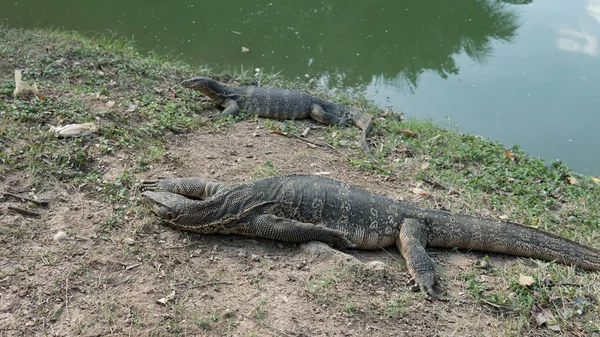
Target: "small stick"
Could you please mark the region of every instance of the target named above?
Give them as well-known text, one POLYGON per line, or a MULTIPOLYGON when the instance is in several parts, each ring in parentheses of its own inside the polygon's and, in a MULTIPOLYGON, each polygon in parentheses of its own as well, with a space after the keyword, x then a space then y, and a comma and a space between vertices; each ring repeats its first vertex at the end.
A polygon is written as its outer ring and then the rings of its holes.
MULTIPOLYGON (((148 263, 144 263, 141 268, 129 277, 117 282, 113 283, 108 283, 108 285, 112 286, 116 286, 127 282, 140 273, 148 263)), ((148 262, 154 258, 153 256, 148 262)))
POLYGON ((19 208, 17 207, 11 206, 7 206, 8 209, 24 215, 39 217, 41 216, 41 214, 37 212, 19 208))
POLYGON ((422 177, 421 179, 427 183, 435 187, 441 189, 446 190, 448 189, 434 178, 428 174, 424 172, 422 173, 422 177))
POLYGON ((212 285, 221 285, 223 284, 230 285, 234 283, 230 282, 224 282, 218 281, 214 281, 212 282, 211 282, 195 285, 185 287, 186 289, 190 289, 199 288, 212 285))
MULTIPOLYGON (((166 247, 165 249, 184 249, 188 247, 190 247, 196 245, 200 243, 198 240, 197 242, 193 242, 185 245, 179 246, 166 247)), ((200 246, 196 248, 206 248, 206 246, 200 246)))
POLYGON ((325 147, 329 147, 333 149, 334 148, 330 145, 326 143, 321 143, 312 141, 305 138, 302 138, 294 134, 290 134, 291 136, 292 137, 317 146, 325 147))
POLYGON ((129 270, 137 267, 141 265, 141 263, 138 263, 133 265, 127 266, 126 265, 126 270, 129 270))
POLYGON ((67 274, 65 281, 65 308, 70 321, 71 320, 71 316, 68 308, 69 304, 68 300, 69 282, 69 276, 73 267, 73 265, 71 265, 67 274))
POLYGON ((481 302, 482 302, 493 307, 497 309, 504 310, 510 312, 512 312, 512 309, 506 306, 504 306, 496 304, 490 302, 485 300, 481 300, 481 302))
POLYGON ((567 286, 580 287, 584 286, 582 284, 572 283, 562 282, 560 282, 551 286, 567 286))
POLYGON ((307 136, 310 131, 310 127, 306 127, 302 133, 301 133, 300 137, 304 137, 303 138, 307 136))
POLYGON ((22 201, 30 202, 41 206, 48 206, 49 204, 49 202, 44 200, 40 201, 21 196, 7 192, 3 192, 4 197, 9 196, 18 199, 22 201))

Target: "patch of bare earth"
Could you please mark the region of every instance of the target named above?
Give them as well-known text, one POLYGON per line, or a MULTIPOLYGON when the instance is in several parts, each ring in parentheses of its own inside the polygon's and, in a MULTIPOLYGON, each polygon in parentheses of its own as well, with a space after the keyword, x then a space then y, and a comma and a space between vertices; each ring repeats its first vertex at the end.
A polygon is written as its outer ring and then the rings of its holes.
MULTIPOLYGON (((99 187, 92 183, 76 185, 48 182, 44 190, 32 190, 25 172, 0 178, 0 190, 51 201, 48 207, 27 205, 40 215, 22 214, 6 207, 26 208, 25 203, 9 196, 1 198, 0 231, 0 334, 5 336, 46 335, 67 336, 150 335, 335 336, 366 336, 503 335, 502 309, 475 303, 465 295, 465 284, 459 277, 460 272, 471 270, 483 255, 435 250, 429 251, 440 268, 448 302, 433 302, 409 290, 403 260, 395 248, 372 252, 345 251, 362 262, 381 261, 388 266, 383 269, 356 264, 341 255, 307 250, 306 246, 238 236, 203 236, 181 232, 164 226, 141 204, 125 213, 119 226, 109 231, 98 230, 113 215, 113 206, 101 197, 99 187), (66 238, 53 240, 58 231, 66 232, 66 238)), ((267 132, 260 120, 240 122, 223 130, 206 129, 190 134, 170 136, 166 144, 167 153, 153 164, 151 170, 138 175, 138 179, 151 179, 160 176, 204 176, 227 182, 237 182, 276 172, 317 173, 344 180, 395 199, 418 201, 419 196, 409 192, 415 183, 400 172, 394 179, 350 168, 337 150, 267 132)), ((120 154, 99 159, 106 179, 112 180, 132 165, 134 154, 120 154)), ((489 258, 492 265, 516 264, 518 259, 494 255, 489 258)), ((484 281, 494 288, 507 288, 505 281, 491 276, 484 281)), ((308 136, 311 141, 320 142, 315 131, 308 136)), ((424 203, 435 204, 435 194, 424 203)))

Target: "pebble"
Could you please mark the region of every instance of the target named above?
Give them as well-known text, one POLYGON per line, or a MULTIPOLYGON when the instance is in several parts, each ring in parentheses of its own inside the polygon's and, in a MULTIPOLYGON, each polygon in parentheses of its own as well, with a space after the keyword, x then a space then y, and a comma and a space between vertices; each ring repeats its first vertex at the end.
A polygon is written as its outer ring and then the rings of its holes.
POLYGON ((371 261, 366 264, 367 268, 374 270, 383 270, 386 268, 386 264, 384 262, 378 261, 371 261))
POLYGON ((67 233, 66 233, 63 231, 59 231, 54 235, 53 240, 57 242, 58 242, 62 241, 68 237, 67 233))
POLYGON ((135 240, 131 238, 126 238, 122 241, 129 245, 133 245, 135 242, 135 240))
POLYGON ((475 267, 481 269, 488 269, 490 267, 489 262, 488 262, 484 260, 480 260, 475 263, 475 267))

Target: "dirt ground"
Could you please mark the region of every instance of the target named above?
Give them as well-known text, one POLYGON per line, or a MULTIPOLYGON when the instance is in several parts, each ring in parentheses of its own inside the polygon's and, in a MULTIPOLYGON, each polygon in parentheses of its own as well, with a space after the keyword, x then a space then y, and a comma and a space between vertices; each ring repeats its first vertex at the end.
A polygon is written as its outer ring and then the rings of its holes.
MULTIPOLYGON (((242 336, 461 336, 504 335, 506 330, 503 309, 475 302, 465 294, 465 285, 459 274, 473 269, 484 254, 430 250, 431 255, 440 269, 448 302, 431 302, 421 294, 411 292, 406 284, 409 278, 400 254, 394 249, 371 252, 345 251, 362 262, 383 261, 385 268, 355 264, 340 254, 311 249, 312 245, 299 245, 247 237, 218 235, 206 236, 184 233, 164 226, 141 204, 125 213, 122 224, 107 234, 98 236, 97 226, 113 214, 113 205, 102 200, 96 184, 67 185, 49 182, 46 190, 31 190, 26 173, 13 173, 0 179, 0 190, 50 201, 49 207, 38 207, 39 217, 6 211, 8 206, 23 207, 23 202, 8 196, 3 197, 0 224, 11 232, 0 239, 3 255, 0 259, 0 326, 5 336, 41 335, 64 336, 176 335, 205 336, 229 335, 242 336), (66 232, 66 238, 54 240, 59 231, 66 232)), ((411 191, 415 183, 400 172, 393 178, 351 169, 337 150, 270 133, 265 129, 263 121, 247 120, 223 129, 208 128, 193 133, 169 136, 165 154, 146 172, 135 174, 139 180, 166 177, 206 176, 225 182, 237 182, 277 172, 316 173, 347 181, 395 199, 424 202, 411 191)), ((99 160, 104 179, 113 180, 131 166, 134 154, 119 153, 99 160)), ((535 265, 528 260, 492 255, 489 262, 492 266, 509 268, 514 264, 535 265)), ((505 280, 490 275, 485 281, 492 288, 508 288, 505 280)), ((547 335, 549 331, 532 327, 526 335, 547 335)), ((435 206, 435 195, 425 202, 435 206)), ((319 142, 317 132, 308 138, 319 142)), ((407 160, 406 165, 420 165, 407 160)))

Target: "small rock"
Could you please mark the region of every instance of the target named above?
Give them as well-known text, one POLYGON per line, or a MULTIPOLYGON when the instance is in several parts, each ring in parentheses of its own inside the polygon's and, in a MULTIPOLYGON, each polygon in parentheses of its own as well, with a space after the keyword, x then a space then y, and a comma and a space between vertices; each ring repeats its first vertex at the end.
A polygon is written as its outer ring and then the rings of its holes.
POLYGON ((64 240, 69 236, 63 231, 59 231, 54 235, 53 239, 54 241, 59 242, 64 240))
POLYGON ((115 106, 115 101, 111 100, 107 102, 106 105, 109 108, 111 108, 115 106))
POLYGON ((491 216, 491 212, 486 208, 482 208, 480 212, 480 216, 486 218, 492 217, 491 216))
POLYGON ((122 241, 125 243, 129 245, 133 245, 135 242, 135 240, 131 238, 126 238, 122 241))
POLYGON ((474 282, 479 283, 486 283, 487 281, 487 279, 485 275, 479 275, 474 278, 474 282))
POLYGON ((367 263, 366 264, 367 268, 373 270, 383 270, 386 268, 386 264, 384 262, 378 261, 372 261, 367 263))
POLYGON ((488 269, 490 266, 489 262, 484 260, 480 260, 475 263, 475 267, 481 269, 488 269))
POLYGON ((296 265, 296 269, 301 270, 306 267, 306 260, 301 261, 299 264, 296 265))
POLYGON ((254 254, 251 254, 251 260, 255 262, 259 262, 260 260, 259 256, 254 254))

